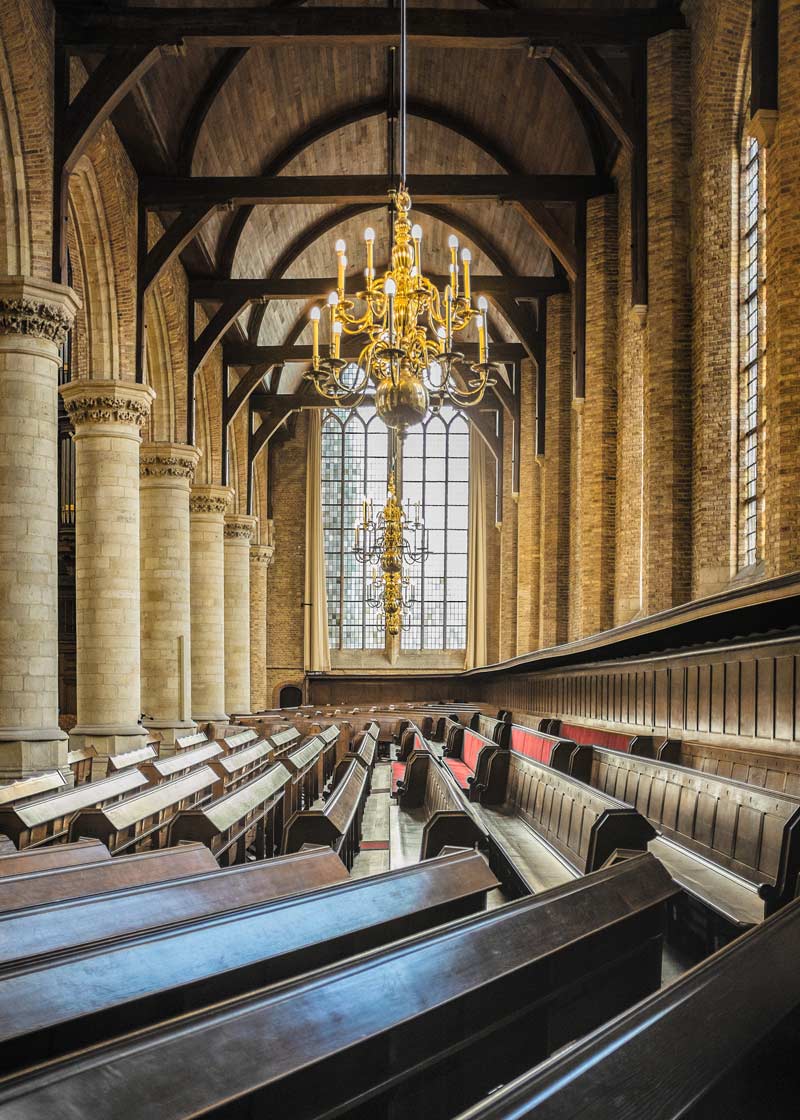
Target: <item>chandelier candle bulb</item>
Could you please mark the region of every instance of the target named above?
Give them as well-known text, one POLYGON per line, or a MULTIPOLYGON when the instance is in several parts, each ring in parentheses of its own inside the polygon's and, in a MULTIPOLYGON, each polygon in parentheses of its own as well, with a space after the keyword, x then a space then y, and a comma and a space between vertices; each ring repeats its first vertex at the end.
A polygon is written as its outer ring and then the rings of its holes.
POLYGON ((471 298, 471 286, 470 273, 471 253, 467 248, 463 248, 461 255, 464 277, 463 281, 464 291, 464 297, 468 304, 471 298))
POLYGON ((479 360, 482 365, 488 363, 488 304, 485 296, 480 296, 478 300, 478 308, 480 316, 479 321, 479 360))
POLYGON ((447 285, 445 292, 446 319, 445 334, 445 340, 446 348, 449 353, 452 349, 452 290, 450 285, 447 285))
POLYGON ((340 347, 342 331, 342 324, 339 320, 333 322, 332 331, 332 341, 333 357, 338 359, 340 354, 340 347))
POLYGON ((419 224, 415 224, 412 228, 411 234, 414 245, 415 266, 417 278, 422 276, 421 265, 421 242, 423 234, 422 228, 419 224))
POLYGON ((375 232, 372 227, 367 227, 364 232, 364 238, 366 246, 367 260, 366 274, 368 291, 371 286, 371 282, 374 278, 374 271, 373 252, 374 248, 375 232))
POLYGON ((450 267, 451 283, 454 299, 458 299, 458 240, 456 236, 451 234, 448 239, 451 257, 450 267))

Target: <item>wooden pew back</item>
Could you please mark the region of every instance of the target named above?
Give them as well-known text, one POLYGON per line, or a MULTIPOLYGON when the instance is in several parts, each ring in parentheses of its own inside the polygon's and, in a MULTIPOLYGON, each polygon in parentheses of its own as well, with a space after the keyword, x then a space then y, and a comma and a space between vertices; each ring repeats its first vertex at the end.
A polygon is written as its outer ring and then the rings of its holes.
POLYGON ((775 754, 758 750, 749 751, 723 747, 713 744, 683 740, 678 745, 678 757, 668 760, 724 779, 731 779, 793 796, 800 796, 800 757, 775 754))
POLYGON ((173 780, 184 776, 194 769, 222 756, 222 747, 218 743, 206 741, 200 745, 185 749, 164 758, 160 758, 143 765, 141 769, 151 783, 157 783, 173 780))
POLYGON ((345 775, 321 810, 305 810, 294 813, 285 826, 282 849, 286 853, 299 850, 305 844, 325 844, 331 846, 341 858, 347 868, 351 868, 360 846, 362 813, 367 794, 367 770, 354 758, 349 764, 345 775))
POLYGON ((487 841, 485 832, 459 792, 458 786, 446 768, 427 749, 412 753, 407 762, 405 780, 399 792, 398 803, 401 812, 415 812, 417 816, 421 813, 425 821, 421 839, 419 860, 425 860, 437 855, 445 846, 462 847, 486 847, 487 841))
POLYGON ((47 848, 27 848, 11 854, 0 856, 0 882, 7 876, 18 876, 36 872, 82 865, 110 859, 110 854, 105 845, 95 840, 82 840, 72 844, 64 843, 47 848))
POLYGON ((593 751, 592 785, 635 806, 667 837, 757 885, 770 910, 793 897, 797 876, 800 871, 800 799, 671 765, 595 747, 593 751))
POLYGON ((0 786, 0 806, 15 804, 20 805, 34 798, 66 788, 67 782, 63 773, 59 770, 53 770, 0 786))
POLYGON ((504 718, 500 719, 489 716, 482 712, 476 712, 470 721, 470 728, 478 732, 502 747, 507 747, 509 743, 511 724, 510 713, 505 713, 504 718))
POLYGON ((67 763, 73 775, 75 785, 79 785, 91 780, 93 760, 97 757, 96 747, 92 746, 84 746, 67 752, 67 763))
POLYGON ((108 756, 106 770, 108 777, 129 768, 140 766, 151 762, 158 757, 157 750, 153 744, 147 744, 143 746, 121 754, 108 756))

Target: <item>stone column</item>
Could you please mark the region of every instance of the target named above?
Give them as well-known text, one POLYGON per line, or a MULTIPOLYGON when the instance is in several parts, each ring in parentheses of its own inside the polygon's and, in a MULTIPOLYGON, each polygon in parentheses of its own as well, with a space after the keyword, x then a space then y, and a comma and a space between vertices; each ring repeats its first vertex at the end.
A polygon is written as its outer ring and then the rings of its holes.
POLYGON ((233 494, 232 488, 215 485, 202 485, 192 487, 190 501, 190 535, 191 671, 192 716, 199 723, 226 723, 224 679, 225 668, 224 647, 225 616, 224 611, 224 569, 223 518, 233 494))
POLYGON ((0 558, 0 782, 66 764, 67 738, 58 725, 57 405, 59 351, 80 302, 68 287, 24 277, 0 278, 0 558))
POLYGON ((267 595, 268 569, 274 555, 274 547, 270 544, 260 544, 252 543, 250 547, 250 707, 253 713, 267 709, 266 665, 267 639, 267 595))
POLYGON ((229 713, 247 713, 251 710, 250 703, 250 545, 257 523, 256 518, 240 515, 225 516, 224 531, 224 661, 225 705, 229 713))
POLYGON ((142 664, 141 701, 144 725, 162 733, 162 754, 174 748, 175 734, 187 734, 193 727, 191 700, 190 524, 189 493, 200 451, 192 446, 166 442, 142 444, 140 455, 141 660, 142 664))
POLYGON ((126 381, 88 380, 70 382, 59 390, 73 427, 76 456, 76 595, 77 617, 77 724, 70 734, 75 745, 93 745, 100 756, 122 753, 139 745, 146 733, 141 725, 140 648, 140 590, 139 455, 141 431, 147 421, 155 394, 151 387, 126 381))

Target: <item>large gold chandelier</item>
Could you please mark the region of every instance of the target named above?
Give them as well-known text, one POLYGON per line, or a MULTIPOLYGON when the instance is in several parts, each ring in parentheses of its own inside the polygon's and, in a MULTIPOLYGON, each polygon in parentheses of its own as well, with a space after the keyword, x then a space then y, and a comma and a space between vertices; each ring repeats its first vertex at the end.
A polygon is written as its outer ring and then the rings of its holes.
POLYGON ((430 409, 437 411, 446 400, 459 408, 478 404, 494 381, 495 368, 489 361, 486 299, 481 296, 474 307, 470 279, 470 250, 462 249, 460 278, 457 237, 450 235, 449 283, 442 295, 422 270, 422 228, 410 223, 411 198, 406 186, 406 1, 401 2, 401 29, 400 186, 389 193, 394 212, 390 268, 378 278, 374 266, 374 229, 365 229, 366 263, 363 289, 351 296, 346 290, 346 243, 337 240, 337 289, 328 296, 326 315, 328 331, 327 353, 320 352, 320 329, 323 317, 319 305, 311 309, 313 365, 306 375, 319 394, 336 406, 357 407, 363 400, 371 383, 375 386, 375 409, 387 426, 402 430, 421 421, 430 409), (478 361, 471 364, 457 348, 454 338, 476 320, 478 333, 478 361), (341 357, 342 336, 366 338, 356 363, 341 357))
POLYGON ((414 604, 413 588, 409 578, 403 574, 403 563, 420 563, 429 555, 428 534, 421 517, 419 503, 413 515, 408 501, 404 510, 397 498, 394 471, 389 476, 387 501, 382 511, 375 516, 371 501, 364 500, 361 522, 356 524, 354 554, 361 563, 374 565, 367 600, 370 606, 380 611, 387 635, 396 636, 411 624, 410 609, 414 604))

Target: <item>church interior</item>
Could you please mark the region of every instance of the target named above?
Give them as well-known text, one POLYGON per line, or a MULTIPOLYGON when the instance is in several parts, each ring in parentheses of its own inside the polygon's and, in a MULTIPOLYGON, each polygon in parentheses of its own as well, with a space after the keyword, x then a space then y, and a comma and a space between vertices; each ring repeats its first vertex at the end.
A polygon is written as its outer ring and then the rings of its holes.
POLYGON ((788 1120, 800 1111, 800 321, 800 2, 781 0, 0 0, 0 1120, 253 1120, 577 1120, 788 1120))

